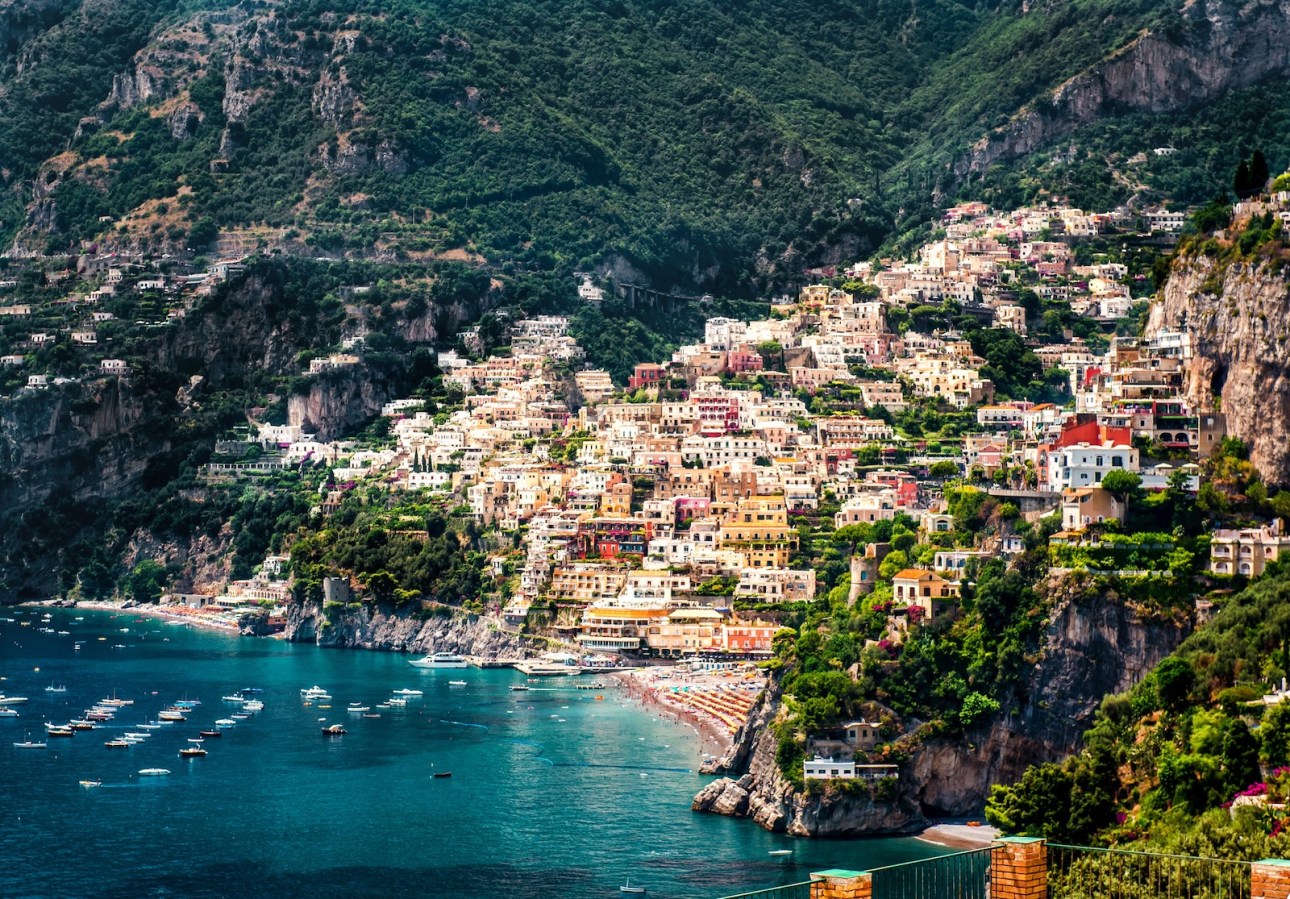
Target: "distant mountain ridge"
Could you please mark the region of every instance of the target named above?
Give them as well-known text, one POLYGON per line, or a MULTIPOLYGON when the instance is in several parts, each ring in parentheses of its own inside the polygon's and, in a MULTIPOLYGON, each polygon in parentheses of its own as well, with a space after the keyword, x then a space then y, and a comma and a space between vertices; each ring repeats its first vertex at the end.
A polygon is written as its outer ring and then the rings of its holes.
POLYGON ((926 220, 932 197, 953 198, 963 180, 1040 148, 1072 127, 1127 109, 1176 110, 1286 71, 1288 4, 1177 3, 1154 0, 1073 0, 1067 3, 895 4, 608 0, 573 2, 371 0, 46 0, 0 5, 0 228, 13 255, 63 251, 85 245, 123 249, 193 247, 232 252, 270 246, 298 253, 414 259, 457 258, 520 268, 630 269, 661 286, 684 285, 733 294, 793 278, 802 267, 864 256, 892 234, 926 220), (1148 66, 1150 59, 1186 58, 1183 63, 1148 66))

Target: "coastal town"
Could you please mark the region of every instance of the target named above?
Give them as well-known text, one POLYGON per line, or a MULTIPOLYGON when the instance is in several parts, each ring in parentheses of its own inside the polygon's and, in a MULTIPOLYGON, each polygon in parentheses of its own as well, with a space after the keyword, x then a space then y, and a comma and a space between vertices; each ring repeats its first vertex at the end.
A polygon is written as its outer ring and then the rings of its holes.
MULTIPOLYGON (((695 660, 719 669, 772 658, 786 611, 828 595, 883 616, 882 634, 869 644, 894 657, 910 629, 957 616, 963 585, 993 559, 1007 564, 1040 538, 1050 543, 1053 568, 1167 579, 1181 568, 1173 543, 1123 534, 1132 496, 1200 491, 1201 463, 1225 441, 1224 414, 1188 392, 1189 333, 1164 329, 1143 337, 1137 327, 1151 289, 1147 267, 1126 246, 1168 246, 1187 221, 1183 212, 1094 215, 1063 206, 999 212, 975 202, 947 210, 933 238, 907 260, 888 259, 815 273, 819 280, 773 302, 761 320, 709 316, 701 342, 679 346, 670 358, 638 364, 625 384, 588 364, 564 314, 512 318, 502 345, 487 351, 477 327, 437 354, 436 392, 387 401, 377 438, 321 440, 306 425, 253 421, 218 440, 197 478, 208 485, 250 484, 272 492, 281 473, 319 472, 312 514, 324 521, 353 497, 381 495, 391 508, 416 497, 471 520, 495 545, 484 561, 487 597, 461 597, 505 632, 538 636, 560 647, 626 661, 695 660)), ((164 276, 146 263, 90 261, 69 278, 66 297, 52 302, 65 324, 20 336, 13 323, 48 320, 52 310, 0 304, 11 352, 0 359, 18 392, 48 390, 72 379, 34 370, 55 351, 92 349, 122 325, 113 304, 129 303, 136 327, 165 327, 245 265, 229 258, 194 273, 164 276)), ((216 593, 172 593, 167 614, 235 629, 248 610, 265 615, 267 631, 282 630, 287 605, 299 599, 288 544, 216 593)), ((806 779, 894 776, 895 766, 862 761, 899 729, 876 720, 842 721, 812 737, 806 779)), ((1256 577, 1290 542, 1278 519, 1213 535, 1208 571, 1215 576, 1256 577)), ((670 702, 730 735, 745 724, 757 693, 721 687, 666 691, 670 702)), ((366 333, 361 328, 306 360, 300 377, 363 376, 366 333)), ((372 597, 358 576, 333 576, 322 585, 328 609, 372 597)), ((127 359, 79 363, 86 377, 132 378, 127 359)), ((576 292, 582 303, 605 303, 607 288, 584 274, 576 292)), ((1286 192, 1268 199, 1283 222, 1290 214, 1286 192)))

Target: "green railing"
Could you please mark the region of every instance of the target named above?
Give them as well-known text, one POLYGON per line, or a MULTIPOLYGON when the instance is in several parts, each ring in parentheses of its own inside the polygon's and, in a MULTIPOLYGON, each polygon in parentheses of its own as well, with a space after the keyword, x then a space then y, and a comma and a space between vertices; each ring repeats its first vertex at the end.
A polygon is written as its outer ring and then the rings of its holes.
POLYGON ((1074 846, 1048 843, 1048 882, 1050 899, 1249 899, 1251 892, 1251 862, 1074 846))
POLYGON ((724 899, 814 899, 821 894, 823 885, 817 881, 808 881, 776 887, 724 897, 724 899))
POLYGON ((873 899, 987 899, 990 879, 992 847, 986 847, 917 861, 870 869, 873 899))

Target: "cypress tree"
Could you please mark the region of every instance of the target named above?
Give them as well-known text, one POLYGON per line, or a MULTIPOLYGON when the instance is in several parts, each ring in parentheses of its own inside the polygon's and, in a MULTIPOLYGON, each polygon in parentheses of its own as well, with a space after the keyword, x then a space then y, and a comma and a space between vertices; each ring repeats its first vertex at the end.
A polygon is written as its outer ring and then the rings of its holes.
POLYGON ((1251 195, 1262 192, 1266 186, 1270 175, 1268 164, 1264 155, 1260 149, 1256 149, 1251 156, 1249 168, 1251 195))
POLYGON ((1238 165, 1235 172, 1233 182, 1233 188, 1238 199, 1244 199, 1249 197, 1251 193, 1250 187, 1251 181, 1251 177, 1248 164, 1245 160, 1241 160, 1238 165))

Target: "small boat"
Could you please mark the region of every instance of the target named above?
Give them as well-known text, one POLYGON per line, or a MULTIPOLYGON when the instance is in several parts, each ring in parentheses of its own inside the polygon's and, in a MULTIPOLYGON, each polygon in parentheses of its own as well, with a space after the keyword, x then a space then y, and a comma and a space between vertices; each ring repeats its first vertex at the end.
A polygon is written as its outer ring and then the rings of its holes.
POLYGON ((141 776, 163 776, 171 774, 170 770, 162 768, 146 768, 139 770, 138 774, 141 776))
POLYGON ((378 713, 365 713, 361 716, 366 719, 378 719, 382 716, 378 713))
POLYGON ((198 747, 187 747, 179 750, 179 756, 185 758, 204 757, 209 753, 204 748, 198 747))
POLYGON ((202 730, 198 732, 202 738, 222 738, 222 732, 217 729, 212 730, 202 730))
POLYGON ((150 738, 152 734, 149 732, 136 732, 132 731, 123 733, 123 738, 140 741, 145 740, 150 738))
POLYGON ((229 728, 237 726, 237 721, 231 719, 225 718, 223 719, 218 719, 215 723, 218 728, 229 728))
POLYGON ((531 688, 524 684, 517 684, 515 685, 511 685, 509 689, 516 692, 529 691, 531 688))
POLYGON ((424 696, 423 691, 414 689, 403 688, 392 692, 392 695, 396 696, 411 697, 415 697, 424 696))
POLYGON ((70 738, 74 736, 74 732, 70 726, 66 725, 57 725, 50 723, 45 723, 46 737, 70 738))
POLYGON ((3 694, 0 694, 0 705, 7 705, 23 703, 28 701, 27 697, 15 696, 7 696, 3 694))
POLYGON ((244 695, 263 694, 264 692, 263 688, 256 688, 246 687, 237 692, 239 692, 244 695))
POLYGON ((138 725, 139 729, 144 730, 157 730, 162 727, 162 723, 159 721, 152 721, 154 722, 149 722, 138 725))
POLYGON ((236 721, 240 721, 247 720, 251 715, 244 713, 235 713, 230 717, 236 721))
POLYGON ((46 748, 46 743, 42 741, 38 742, 27 739, 20 742, 14 742, 13 745, 15 748, 26 749, 46 748))
POLYGON ((369 711, 371 707, 353 703, 352 703, 348 706, 347 711, 353 713, 361 713, 369 711))
POLYGON ((446 772, 435 772, 432 776, 437 779, 450 778, 452 774, 451 770, 446 772))
POLYGON ((171 723, 183 722, 187 720, 185 716, 180 712, 176 710, 164 710, 158 713, 158 720, 162 722, 171 723))
POLYGON ((621 893, 634 894, 645 894, 647 891, 645 887, 641 886, 634 886, 630 884, 630 878, 625 883, 618 888, 621 893))
POLYGON ((192 709, 201 704, 200 700, 194 700, 182 699, 172 703, 175 707, 187 709, 192 709))
POLYGON ((462 680, 450 680, 448 685, 459 687, 467 686, 469 682, 462 680))
POLYGON ((98 787, 102 785, 102 780, 80 780, 79 783, 81 787, 88 788, 98 787))
POLYGON ((394 707, 406 707, 407 703, 406 699, 395 697, 387 700, 388 705, 394 707))
POLYGON ((343 735, 347 733, 346 728, 341 724, 332 724, 321 728, 322 735, 326 737, 343 735))
POLYGON ((117 739, 104 742, 104 746, 108 748, 128 748, 133 744, 129 741, 122 739, 117 739))
POLYGON ((0 707, 0 718, 13 718, 20 717, 20 715, 16 710, 5 707, 0 707))
POLYGON ((95 725, 91 722, 80 720, 73 720, 68 726, 74 731, 85 731, 95 729, 95 725))
POLYGON ((197 738, 188 738, 188 742, 192 744, 200 744, 204 742, 204 738, 199 737, 197 738))
POLYGON ((771 856, 788 856, 793 853, 793 849, 779 849, 777 850, 772 850, 767 853, 771 856))
POLYGON ((302 688, 300 691, 301 697, 305 699, 318 699, 323 698, 330 699, 331 697, 325 689, 316 685, 309 688, 302 688))
POLYGON ((45 692, 57 694, 66 693, 67 689, 65 685, 56 685, 52 684, 45 688, 45 692))
POLYGON ((221 697, 222 701, 237 703, 242 703, 247 701, 247 697, 240 693, 235 693, 221 697))

